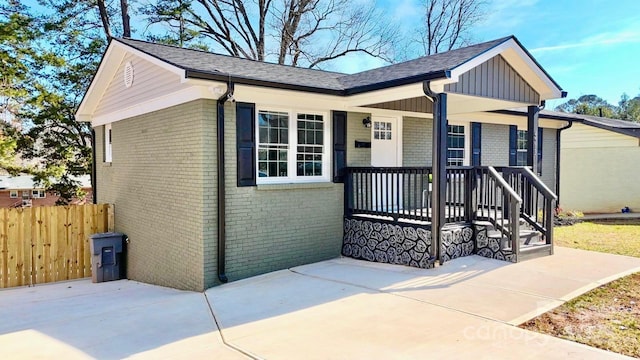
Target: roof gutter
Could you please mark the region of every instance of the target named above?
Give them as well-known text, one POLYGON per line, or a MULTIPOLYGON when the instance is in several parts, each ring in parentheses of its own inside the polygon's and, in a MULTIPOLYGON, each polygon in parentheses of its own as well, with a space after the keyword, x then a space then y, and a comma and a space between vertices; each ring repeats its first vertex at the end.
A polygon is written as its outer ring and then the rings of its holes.
POLYGON ((556 132, 556 190, 556 196, 558 197, 556 205, 556 209, 560 207, 560 171, 561 149, 561 131, 571 128, 573 124, 573 120, 568 120, 568 125, 558 129, 556 132))
POLYGON ((400 86, 436 80, 451 79, 451 72, 448 70, 442 70, 429 73, 392 80, 363 86, 358 86, 345 89, 333 89, 290 84, 278 82, 231 76, 220 73, 200 71, 188 68, 185 72, 185 78, 216 81, 223 82, 231 82, 244 85, 256 86, 280 89, 315 93, 338 96, 347 96, 400 86))
POLYGON ((233 95, 235 84, 228 79, 227 91, 217 100, 217 206, 217 210, 218 220, 217 225, 218 229, 217 248, 217 275, 219 280, 223 283, 228 283, 225 267, 226 263, 226 196, 225 169, 225 159, 224 152, 225 148, 224 139, 224 105, 229 99, 234 103, 233 95))
POLYGON ((333 95, 344 95, 344 90, 339 90, 322 88, 307 86, 281 83, 277 82, 232 76, 226 74, 200 71, 188 69, 185 72, 185 78, 218 81, 228 83, 230 82, 239 84, 289 90, 326 94, 333 95))

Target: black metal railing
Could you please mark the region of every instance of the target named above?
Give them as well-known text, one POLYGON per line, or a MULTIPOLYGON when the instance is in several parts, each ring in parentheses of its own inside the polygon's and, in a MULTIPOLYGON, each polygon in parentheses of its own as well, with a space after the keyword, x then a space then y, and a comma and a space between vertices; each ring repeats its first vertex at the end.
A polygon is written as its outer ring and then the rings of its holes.
POLYGON ((431 199, 430 195, 431 167, 348 167, 345 182, 345 212, 346 216, 361 214, 390 217, 397 221, 399 218, 431 222, 431 199))
POLYGON ((557 196, 542 182, 540 178, 527 167, 518 167, 516 168, 503 168, 502 171, 503 176, 514 190, 523 200, 520 208, 521 218, 530 226, 541 234, 546 244, 553 245, 553 220, 555 208, 555 201, 557 201, 557 196))
MULTIPOLYGON (((349 167, 347 171, 345 182, 345 214, 348 216, 360 214, 389 217, 395 220, 402 219, 416 220, 428 222, 432 222, 432 206, 431 191, 432 171, 431 167, 349 167)), ((467 222, 472 220, 473 210, 466 198, 467 194, 472 194, 473 167, 453 167, 447 168, 446 187, 446 206, 445 213, 446 221, 450 223, 459 222, 467 222)))
POLYGON ((493 226, 495 230, 500 232, 508 241, 507 247, 511 248, 517 257, 519 250, 520 223, 519 219, 521 214, 520 209, 522 201, 521 197, 495 168, 490 167, 477 167, 474 169, 475 177, 475 191, 471 200, 473 208, 477 209, 475 216, 477 220, 489 221, 493 226))
MULTIPOLYGON (((517 258, 519 251, 520 219, 542 234, 547 244, 552 244, 553 234, 553 219, 554 201, 558 198, 532 171, 525 167, 482 167, 447 167, 446 174, 445 219, 446 223, 467 222, 482 220, 491 222, 496 230, 500 231, 517 258)), ((432 171, 431 167, 349 167, 346 172, 345 183, 345 216, 362 215, 370 215, 386 217, 396 221, 400 219, 431 222, 433 211, 431 191, 432 171)))

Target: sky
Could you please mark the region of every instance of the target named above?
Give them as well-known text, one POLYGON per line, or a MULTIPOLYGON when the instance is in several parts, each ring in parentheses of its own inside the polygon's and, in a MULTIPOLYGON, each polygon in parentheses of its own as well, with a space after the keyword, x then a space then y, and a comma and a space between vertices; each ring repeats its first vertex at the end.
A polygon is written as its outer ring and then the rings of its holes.
MULTIPOLYGON (((471 43, 477 43, 514 35, 563 89, 568 92, 568 98, 577 98, 582 95, 595 94, 617 106, 623 92, 632 97, 640 95, 640 0, 482 0, 486 2, 484 19, 471 30, 471 43)), ((407 37, 413 35, 422 19, 424 0, 353 0, 367 6, 375 5, 382 8, 407 37)), ((361 55, 353 55, 332 63, 328 69, 346 73, 352 73, 386 65, 382 60, 361 55)), ((553 108, 567 100, 547 101, 547 108, 553 108)), ((28 1, 32 6, 36 1, 28 1)))
MULTIPOLYGON (((640 1, 636 0, 488 0, 486 15, 482 22, 474 27, 471 35, 474 43, 486 41, 510 35, 514 35, 563 89, 568 92, 568 98, 577 98, 582 95, 595 94, 616 105, 624 92, 632 97, 640 95, 640 1)), ((378 0, 379 5, 387 7, 396 19, 408 25, 419 22, 422 11, 420 0, 378 0)), ((566 100, 555 100, 547 103, 547 108, 555 107, 566 100)))

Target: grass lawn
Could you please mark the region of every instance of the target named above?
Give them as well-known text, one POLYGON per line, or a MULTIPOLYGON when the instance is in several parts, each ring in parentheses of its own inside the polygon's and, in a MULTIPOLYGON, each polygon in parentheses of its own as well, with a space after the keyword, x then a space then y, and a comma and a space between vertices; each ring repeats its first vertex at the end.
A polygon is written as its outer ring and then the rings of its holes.
MULTIPOLYGON (((570 301, 553 310, 519 326, 526 329, 544 333, 634 357, 640 357, 640 272, 604 285, 570 301)), ((610 221, 586 222, 566 227, 554 228, 556 245, 596 251, 640 257, 640 220, 628 220, 624 221, 610 221)))

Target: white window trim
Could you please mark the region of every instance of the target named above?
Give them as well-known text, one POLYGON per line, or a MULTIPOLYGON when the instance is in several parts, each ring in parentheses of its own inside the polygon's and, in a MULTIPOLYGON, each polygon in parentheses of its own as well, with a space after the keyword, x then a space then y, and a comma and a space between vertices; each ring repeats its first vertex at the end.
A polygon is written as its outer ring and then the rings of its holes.
POLYGON ((104 162, 107 163, 111 163, 112 161, 112 124, 110 123, 104 125, 104 162), (111 135, 110 137, 110 133, 111 131, 111 135))
MULTIPOLYGON (((467 122, 456 120, 449 120, 447 124, 448 125, 464 126, 464 146, 465 146, 463 154, 464 154, 463 166, 470 166, 471 162, 471 123, 467 121, 467 122)), ((448 133, 448 128, 447 131, 448 133)))
POLYGON ((32 198, 46 198, 46 193, 44 189, 36 189, 32 190, 32 198))
POLYGON ((330 182, 332 141, 331 134, 331 121, 329 112, 298 108, 292 109, 266 105, 256 105, 255 118, 255 158, 256 184, 276 184, 299 183, 309 183, 330 182), (259 177, 258 155, 259 141, 259 115, 260 111, 271 112, 280 112, 287 113, 289 117, 289 148, 287 165, 288 173, 288 177, 259 177), (297 166, 296 162, 297 146, 297 114, 311 114, 323 116, 324 129, 323 152, 322 176, 297 176, 296 173, 297 166))
MULTIPOLYGON (((525 139, 528 143, 528 133, 527 135, 528 130, 524 129, 518 129, 516 133, 516 162, 518 158, 518 154, 523 153, 525 154, 525 159, 526 157, 528 146, 527 144, 523 150, 519 146, 520 135, 521 133, 525 133, 525 139)), ((526 162, 525 160, 525 164, 518 165, 516 164, 518 166, 527 166, 526 162)))
POLYGON ((17 199, 18 197, 18 190, 10 190, 10 198, 17 199))

